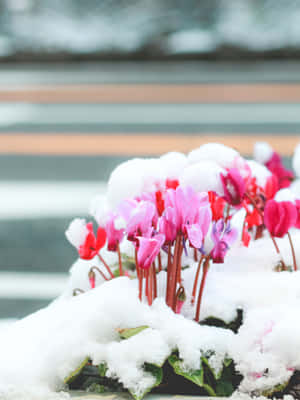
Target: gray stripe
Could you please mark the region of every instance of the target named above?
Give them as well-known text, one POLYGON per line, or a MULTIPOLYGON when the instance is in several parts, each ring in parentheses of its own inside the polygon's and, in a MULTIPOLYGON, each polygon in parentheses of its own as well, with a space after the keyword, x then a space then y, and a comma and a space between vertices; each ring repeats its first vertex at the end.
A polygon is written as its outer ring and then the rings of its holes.
POLYGON ((65 64, 2 64, 0 71, 0 84, 10 84, 14 85, 25 84, 63 84, 124 83, 203 83, 258 82, 300 82, 300 61, 266 61, 244 62, 201 61, 169 62, 114 62, 65 64))
POLYGON ((266 124, 300 124, 300 104, 294 104, 214 104, 177 104, 173 105, 165 104, 132 105, 122 104, 110 105, 88 104, 75 105, 65 104, 61 105, 55 104, 48 105, 34 104, 0 104, 0 124, 2 128, 17 125, 46 125, 51 129, 60 125, 81 124, 88 126, 98 124, 149 125, 153 124, 162 125, 178 125, 212 124, 217 126, 245 124, 249 125, 266 124))

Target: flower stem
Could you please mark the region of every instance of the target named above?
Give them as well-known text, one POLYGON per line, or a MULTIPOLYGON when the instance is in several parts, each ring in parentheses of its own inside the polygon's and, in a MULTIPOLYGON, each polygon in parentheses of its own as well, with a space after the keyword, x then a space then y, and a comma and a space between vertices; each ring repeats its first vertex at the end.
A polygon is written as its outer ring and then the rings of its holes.
POLYGON ((159 251, 158 258, 158 268, 159 272, 162 271, 162 265, 161 254, 159 251))
POLYGON ((110 279, 108 278, 104 275, 104 274, 97 266, 93 266, 90 270, 89 272, 93 272, 96 271, 102 276, 104 280, 108 281, 110 279))
POLYGON ((199 275, 202 262, 205 256, 203 255, 201 255, 201 257, 199 261, 195 277, 194 282, 192 294, 191 304, 194 304, 196 295, 196 291, 198 283, 199 275))
POLYGON ((157 298, 157 278, 155 265, 153 262, 153 273, 154 289, 154 299, 157 298))
POLYGON ((110 268, 103 258, 99 252, 98 256, 100 260, 106 268, 112 279, 113 278, 115 277, 110 268))
POLYGON ((289 240, 291 248, 293 260, 294 271, 297 271, 297 267, 296 258, 295 252, 293 244, 289 230, 287 233, 289 240))
POLYGON ((198 261, 198 257, 197 250, 198 249, 194 248, 194 261, 197 262, 198 261))
POLYGON ((173 309, 174 304, 174 300, 176 288, 177 278, 177 265, 178 255, 181 238, 180 239, 180 234, 178 234, 175 243, 173 259, 173 263, 170 263, 170 273, 168 274, 169 286, 168 300, 167 305, 173 309))
POLYGON ((119 243, 117 243, 117 249, 119 264, 119 275, 121 276, 123 275, 122 260, 121 254, 120 247, 119 243))
POLYGON ((195 317, 195 321, 198 322, 199 322, 200 312, 200 308, 202 300, 204 288, 206 280, 208 270, 209 266, 210 259, 211 258, 207 257, 203 265, 203 269, 201 283, 197 301, 196 312, 195 317))
POLYGON ((142 301, 142 296, 143 280, 143 276, 142 272, 139 267, 137 253, 137 248, 135 248, 135 258, 136 270, 139 283, 139 300, 142 301))
POLYGON ((171 250, 171 243, 169 243, 168 248, 168 257, 167 270, 167 274, 166 291, 166 304, 169 305, 169 300, 170 288, 170 284, 171 266, 172 268, 171 259, 171 255, 172 257, 171 250))

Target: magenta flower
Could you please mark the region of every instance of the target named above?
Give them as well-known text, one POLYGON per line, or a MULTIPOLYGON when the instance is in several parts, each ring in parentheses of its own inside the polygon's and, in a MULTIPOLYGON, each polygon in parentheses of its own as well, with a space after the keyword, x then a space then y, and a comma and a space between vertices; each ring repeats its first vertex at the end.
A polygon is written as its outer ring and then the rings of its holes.
POLYGON ((282 237, 288 232, 290 228, 296 224, 298 215, 296 205, 289 201, 278 202, 274 200, 269 200, 266 205, 264 212, 264 222, 268 230, 272 236, 277 237, 282 237))
POLYGON ((239 172, 239 170, 235 168, 231 168, 226 175, 220 174, 223 188, 224 192, 224 199, 231 205, 236 206, 240 205, 243 199, 246 190, 246 186, 244 180, 239 172))
POLYGON ((137 253, 138 264, 140 268, 147 269, 151 266, 156 257, 159 253, 162 246, 165 241, 165 236, 162 234, 158 234, 150 238, 142 237, 137 237, 138 241, 139 241, 139 245, 137 253))
POLYGON ((238 231, 230 226, 230 222, 229 221, 225 224, 224 220, 220 219, 215 223, 213 225, 211 236, 214 243, 214 246, 210 254, 212 259, 214 263, 223 263, 226 254, 230 247, 235 241, 238 235, 238 231))
POLYGON ((266 167, 278 178, 279 188, 286 188, 290 186, 291 182, 294 178, 294 175, 292 171, 286 168, 283 164, 280 156, 277 152, 273 152, 272 156, 271 157, 265 164, 266 167))
POLYGON ((124 219, 118 215, 110 214, 108 221, 106 223, 105 228, 107 236, 107 240, 108 242, 107 247, 109 251, 117 251, 118 246, 121 242, 124 236, 125 226, 126 223, 124 219))

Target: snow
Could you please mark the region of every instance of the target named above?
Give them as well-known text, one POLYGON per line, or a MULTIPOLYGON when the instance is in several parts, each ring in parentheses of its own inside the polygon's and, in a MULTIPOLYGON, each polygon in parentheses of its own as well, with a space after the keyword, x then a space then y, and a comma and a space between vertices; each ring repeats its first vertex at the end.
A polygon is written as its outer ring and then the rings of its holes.
POLYGON ((239 157, 239 153, 235 150, 229 147, 222 144, 216 143, 210 143, 202 145, 198 148, 191 151, 188 155, 188 160, 191 165, 200 161, 212 161, 218 164, 222 168, 231 168, 233 164, 235 159, 239 157))
POLYGON ((221 196, 224 195, 223 187, 221 181, 220 177, 220 173, 227 173, 216 162, 210 161, 200 161, 190 165, 184 169, 179 177, 180 184, 187 186, 193 186, 194 190, 199 192, 210 191, 214 191, 221 196))
POLYGON ((89 232, 86 226, 86 221, 85 219, 75 218, 70 224, 68 228, 65 233, 66 236, 69 241, 74 247, 78 248, 84 243, 85 239, 89 232))
POLYGON ((264 187, 269 176, 271 176, 271 172, 263 165, 253 160, 247 160, 248 164, 251 170, 252 175, 256 177, 256 181, 259 186, 264 187))
POLYGON ((254 148, 254 159, 258 162, 264 164, 270 160, 274 151, 273 150, 271 146, 268 143, 264 142, 256 142, 254 148))
POLYGON ((300 177, 300 142, 296 147, 294 153, 292 161, 293 168, 298 178, 300 177))

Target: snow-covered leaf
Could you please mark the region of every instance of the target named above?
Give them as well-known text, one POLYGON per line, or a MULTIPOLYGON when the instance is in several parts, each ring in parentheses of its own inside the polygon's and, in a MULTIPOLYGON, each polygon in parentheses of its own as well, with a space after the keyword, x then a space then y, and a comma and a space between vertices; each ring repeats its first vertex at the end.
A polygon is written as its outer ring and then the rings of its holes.
POLYGON ((86 357, 74 371, 68 376, 64 379, 64 383, 67 384, 71 383, 81 372, 84 367, 85 367, 89 360, 89 357, 86 357))
POLYGON ((144 330, 149 328, 149 327, 145 325, 146 326, 140 326, 135 328, 131 328, 123 329, 118 330, 119 336, 120 334, 121 339, 127 339, 131 337, 136 335, 144 330))
POLYGON ((155 378, 155 382, 145 390, 142 394, 138 394, 138 395, 129 389, 129 391, 134 398, 136 400, 140 400, 155 387, 159 386, 161 384, 163 377, 163 373, 162 368, 161 368, 156 365, 148 363, 145 363, 144 368, 145 371, 149 373, 155 378))

